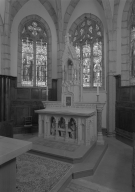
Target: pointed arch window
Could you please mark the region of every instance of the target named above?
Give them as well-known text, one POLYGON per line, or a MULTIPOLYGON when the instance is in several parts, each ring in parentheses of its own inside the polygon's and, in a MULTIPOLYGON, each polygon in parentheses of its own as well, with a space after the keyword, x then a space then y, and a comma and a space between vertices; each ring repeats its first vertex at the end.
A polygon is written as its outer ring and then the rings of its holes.
POLYGON ((76 52, 78 57, 82 63, 83 67, 83 87, 97 87, 97 83, 100 87, 103 87, 103 29, 99 24, 98 22, 89 18, 85 17, 83 21, 76 27, 74 32, 72 36, 73 45, 75 46, 76 52))
POLYGON ((22 86, 41 87, 46 87, 47 85, 47 39, 47 35, 44 26, 39 22, 35 21, 31 21, 31 22, 26 23, 21 32, 21 36, 22 46, 21 44, 22 52, 22 56, 21 75, 21 84, 22 86))

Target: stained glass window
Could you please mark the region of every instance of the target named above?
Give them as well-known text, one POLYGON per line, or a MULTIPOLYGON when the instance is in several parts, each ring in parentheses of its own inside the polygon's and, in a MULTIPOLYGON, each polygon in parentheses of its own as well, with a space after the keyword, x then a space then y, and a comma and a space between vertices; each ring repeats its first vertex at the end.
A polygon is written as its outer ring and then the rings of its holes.
POLYGON ((46 87, 47 85, 47 36, 44 27, 41 26, 39 22, 33 21, 34 22, 27 23, 24 27, 22 31, 22 63, 21 82, 22 86, 35 86, 46 87))
POLYGON ((75 46, 75 49, 78 57, 82 63, 83 67, 83 87, 96 87, 98 83, 101 88, 103 85, 103 30, 99 23, 94 20, 85 17, 83 21, 76 27, 75 31, 72 36, 73 45, 75 46))

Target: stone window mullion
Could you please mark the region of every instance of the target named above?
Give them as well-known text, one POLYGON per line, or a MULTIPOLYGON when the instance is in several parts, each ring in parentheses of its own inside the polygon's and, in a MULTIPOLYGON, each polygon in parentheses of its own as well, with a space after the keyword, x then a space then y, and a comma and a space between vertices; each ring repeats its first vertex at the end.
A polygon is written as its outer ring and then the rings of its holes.
POLYGON ((93 87, 93 76, 94 78, 93 69, 94 66, 93 61, 93 42, 91 45, 91 62, 90 75, 91 87, 93 87))
POLYGON ((34 39, 33 51, 34 49, 34 63, 33 70, 34 80, 33 78, 34 83, 33 81, 34 86, 36 86, 36 77, 37 79, 36 72, 36 41, 34 39))

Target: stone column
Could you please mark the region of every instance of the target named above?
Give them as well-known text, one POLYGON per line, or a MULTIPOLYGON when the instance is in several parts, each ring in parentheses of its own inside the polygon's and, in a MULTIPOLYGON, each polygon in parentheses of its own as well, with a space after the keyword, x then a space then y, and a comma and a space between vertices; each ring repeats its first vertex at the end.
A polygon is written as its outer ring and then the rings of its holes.
POLYGON ((59 138, 58 137, 58 121, 59 121, 58 117, 55 117, 56 123, 56 132, 55 139, 59 138))
POLYGON ((81 128, 82 130, 81 118, 79 116, 77 124, 77 143, 80 144, 81 142, 81 128))
POLYGON ((66 130, 65 139, 65 141, 68 141, 69 136, 68 135, 68 117, 65 117, 66 130))
POLYGON ((107 93, 108 91, 107 98, 107 136, 115 136, 115 103, 116 97, 115 99, 116 95, 116 85, 115 80, 114 73, 112 73, 110 72, 107 78, 107 93))
POLYGON ((86 118, 85 121, 85 143, 86 147, 88 145, 90 145, 90 123, 89 118, 86 118))
POLYGON ((98 103, 97 104, 97 144, 103 145, 104 143, 104 141, 102 131, 102 112, 104 104, 98 103))
POLYGON ((47 133, 47 137, 51 136, 50 135, 50 125, 51 127, 50 118, 52 117, 48 116, 47 125, 46 129, 47 133))
POLYGON ((39 126, 38 131, 38 137, 42 137, 43 136, 42 127, 42 119, 40 113, 38 116, 38 128, 39 126))

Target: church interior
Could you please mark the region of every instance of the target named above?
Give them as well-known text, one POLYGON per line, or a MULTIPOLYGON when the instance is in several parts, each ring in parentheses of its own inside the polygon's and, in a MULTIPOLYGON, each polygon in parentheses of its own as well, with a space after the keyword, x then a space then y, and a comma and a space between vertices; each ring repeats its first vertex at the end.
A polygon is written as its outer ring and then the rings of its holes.
POLYGON ((0 0, 0 192, 61 192, 126 192, 135 191, 135 117, 135 31, 135 0, 0 0))

